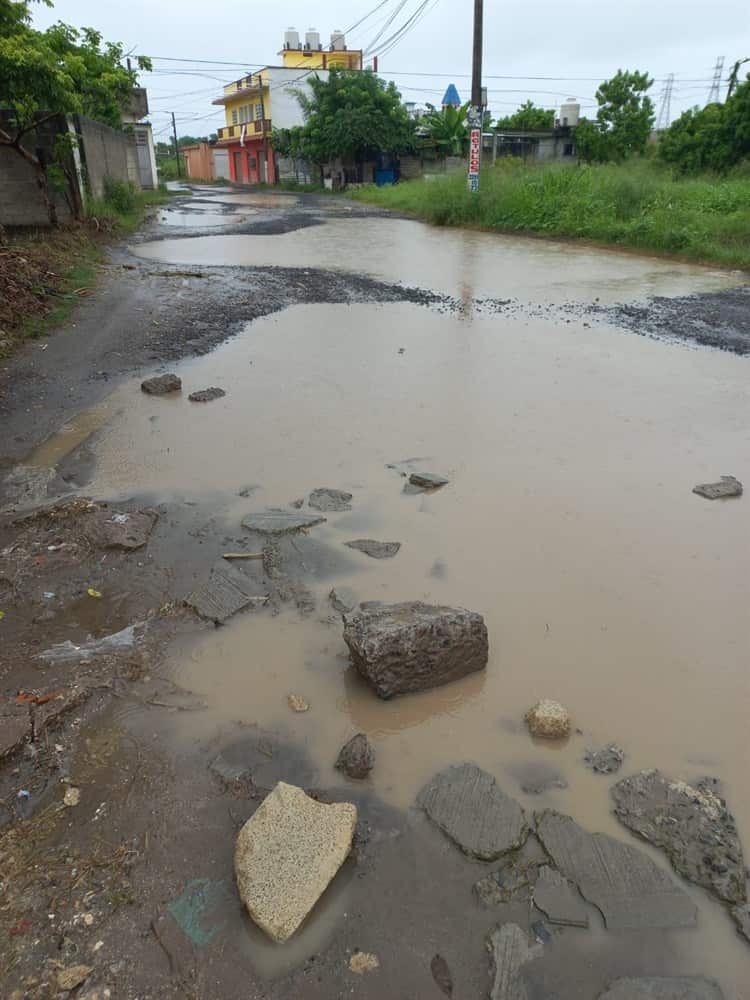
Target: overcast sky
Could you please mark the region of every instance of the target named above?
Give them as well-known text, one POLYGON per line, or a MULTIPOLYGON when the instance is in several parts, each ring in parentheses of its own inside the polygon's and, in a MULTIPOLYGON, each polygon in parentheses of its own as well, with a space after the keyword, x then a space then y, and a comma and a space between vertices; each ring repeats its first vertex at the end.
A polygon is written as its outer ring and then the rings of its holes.
MULTIPOLYGON (((277 64, 285 27, 317 28, 325 46, 332 30, 346 30, 371 11, 375 12, 346 36, 349 48, 367 48, 385 26, 379 45, 421 8, 422 16, 391 50, 379 57, 379 75, 395 81, 405 100, 438 104, 447 84, 454 81, 463 100, 470 96, 472 0, 365 0, 127 0, 58 0, 53 10, 35 6, 35 23, 40 28, 59 20, 100 30, 106 40, 121 41, 127 51, 154 57, 154 73, 142 75, 148 89, 154 132, 167 134, 168 112, 176 112, 179 134, 205 134, 223 123, 223 109, 210 104, 223 85, 262 65, 277 64)), ((593 107, 597 83, 621 68, 647 70, 655 79, 652 95, 658 110, 666 76, 675 73, 671 118, 687 107, 707 102, 717 57, 725 56, 722 91, 732 62, 750 55, 750 6, 748 0, 619 0, 485 0, 484 80, 494 116, 510 113, 528 97, 544 107, 556 107, 569 95, 579 99, 585 112, 593 107)))

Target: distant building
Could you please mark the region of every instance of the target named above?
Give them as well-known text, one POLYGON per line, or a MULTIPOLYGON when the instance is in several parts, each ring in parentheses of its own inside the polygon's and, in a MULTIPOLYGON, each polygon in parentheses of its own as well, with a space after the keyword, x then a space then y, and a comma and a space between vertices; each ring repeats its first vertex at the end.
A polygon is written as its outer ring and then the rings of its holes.
POLYGON ((306 32, 304 46, 300 41, 300 35, 294 28, 285 32, 280 66, 269 66, 225 86, 222 96, 214 100, 212 104, 225 106, 226 126, 218 129, 218 147, 226 149, 229 155, 229 174, 232 181, 240 183, 275 183, 279 178, 271 140, 272 129, 290 128, 305 123, 295 91, 309 88, 309 78, 312 73, 325 80, 331 67, 361 71, 363 63, 362 50, 347 50, 344 33, 336 30, 331 34, 329 48, 323 49, 318 32, 312 29, 306 32))
POLYGON ((455 85, 451 83, 447 88, 441 103, 443 109, 448 107, 459 108, 463 105, 455 85))
POLYGON ((140 188, 145 189, 156 189, 158 185, 158 179, 155 150, 151 123, 142 119, 147 119, 149 112, 147 90, 141 87, 135 87, 132 91, 130 100, 127 107, 122 111, 122 120, 124 129, 133 133, 136 145, 140 188))
POLYGON ((497 128, 490 132, 483 132, 483 147, 486 152, 491 151, 493 163, 500 156, 512 156, 535 159, 541 161, 575 159, 576 155, 574 132, 580 117, 580 105, 571 99, 563 105, 553 127, 546 129, 509 129, 497 128))
POLYGON ((206 142, 201 142, 196 144, 180 147, 180 153, 183 159, 185 178, 211 181, 222 178, 229 179, 229 161, 227 149, 219 149, 213 144, 206 142))

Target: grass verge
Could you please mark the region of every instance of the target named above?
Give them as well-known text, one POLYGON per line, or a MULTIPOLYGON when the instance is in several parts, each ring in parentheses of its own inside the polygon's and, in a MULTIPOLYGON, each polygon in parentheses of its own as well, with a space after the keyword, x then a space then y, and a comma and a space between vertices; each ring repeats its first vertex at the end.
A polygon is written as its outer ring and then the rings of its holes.
POLYGON ((750 179, 746 176, 679 178, 649 160, 593 166, 556 164, 532 165, 516 160, 503 160, 495 166, 484 167, 479 195, 472 195, 467 189, 464 173, 402 182, 392 187, 367 186, 348 193, 350 197, 416 216, 437 225, 468 226, 509 233, 532 233, 555 237, 572 237, 653 253, 660 253, 750 270, 750 179))

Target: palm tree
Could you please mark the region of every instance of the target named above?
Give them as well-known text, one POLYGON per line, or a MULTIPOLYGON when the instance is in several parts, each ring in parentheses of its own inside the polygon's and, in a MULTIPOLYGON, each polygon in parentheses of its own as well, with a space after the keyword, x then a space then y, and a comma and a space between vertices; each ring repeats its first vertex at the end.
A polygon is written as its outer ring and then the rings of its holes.
POLYGON ((469 104, 467 103, 458 108, 449 105, 438 111, 433 105, 428 104, 428 112, 420 121, 420 129, 424 129, 440 151, 446 155, 459 156, 466 152, 468 140, 468 133, 466 123, 466 117, 469 104))

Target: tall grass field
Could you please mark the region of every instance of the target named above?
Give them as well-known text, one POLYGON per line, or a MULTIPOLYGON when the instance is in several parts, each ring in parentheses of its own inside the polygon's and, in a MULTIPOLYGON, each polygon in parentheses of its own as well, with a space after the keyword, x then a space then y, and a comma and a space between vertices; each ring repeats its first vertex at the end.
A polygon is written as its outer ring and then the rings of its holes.
POLYGON ((550 236, 578 238, 650 252, 664 253, 733 267, 750 268, 750 171, 726 177, 677 178, 660 165, 648 160, 590 166, 565 164, 530 165, 525 161, 504 159, 495 166, 484 166, 478 195, 468 192, 464 173, 422 178, 380 188, 370 185, 350 192, 351 197, 415 216, 437 225, 477 227, 509 233, 532 233, 550 236))

